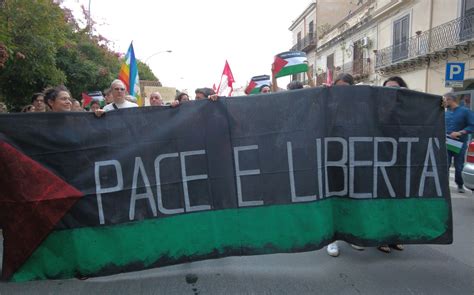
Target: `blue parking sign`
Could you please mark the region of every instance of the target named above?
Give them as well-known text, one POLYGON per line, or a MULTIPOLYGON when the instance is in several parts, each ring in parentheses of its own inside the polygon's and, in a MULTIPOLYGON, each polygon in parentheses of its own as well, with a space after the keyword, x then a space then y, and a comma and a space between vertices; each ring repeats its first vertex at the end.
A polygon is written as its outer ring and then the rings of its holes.
POLYGON ((446 67, 445 86, 448 87, 462 87, 463 85, 464 77, 464 73, 465 63, 447 63, 446 67))

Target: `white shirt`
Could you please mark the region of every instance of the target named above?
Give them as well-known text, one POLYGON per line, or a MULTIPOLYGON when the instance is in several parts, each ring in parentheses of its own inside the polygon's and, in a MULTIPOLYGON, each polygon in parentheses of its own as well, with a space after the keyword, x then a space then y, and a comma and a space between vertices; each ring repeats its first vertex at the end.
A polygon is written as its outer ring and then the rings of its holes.
POLYGON ((114 106, 112 105, 114 104, 116 105, 118 109, 127 108, 139 107, 138 106, 138 105, 134 103, 130 102, 126 100, 124 102, 120 104, 116 103, 111 103, 107 105, 103 108, 104 112, 105 110, 106 112, 115 110, 114 106))

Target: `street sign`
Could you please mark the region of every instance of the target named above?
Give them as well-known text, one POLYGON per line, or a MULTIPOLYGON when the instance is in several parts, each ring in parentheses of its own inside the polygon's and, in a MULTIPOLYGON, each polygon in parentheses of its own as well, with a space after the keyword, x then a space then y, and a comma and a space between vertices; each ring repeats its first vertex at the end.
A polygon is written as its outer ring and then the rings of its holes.
POLYGON ((465 63, 447 63, 446 67, 445 86, 446 87, 463 87, 465 63))

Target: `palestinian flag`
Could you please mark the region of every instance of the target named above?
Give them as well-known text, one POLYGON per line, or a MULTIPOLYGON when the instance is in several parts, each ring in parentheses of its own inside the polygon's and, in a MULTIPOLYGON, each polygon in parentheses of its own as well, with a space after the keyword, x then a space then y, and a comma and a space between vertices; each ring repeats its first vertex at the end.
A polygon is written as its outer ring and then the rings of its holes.
POLYGON ((270 86, 271 84, 271 80, 269 75, 258 75, 260 76, 256 76, 252 77, 250 82, 246 89, 245 88, 245 93, 248 95, 254 94, 258 94, 262 86, 266 85, 270 86))
POLYGON ((460 153, 461 150, 463 146, 463 142, 456 140, 452 139, 451 137, 447 136, 446 139, 446 144, 447 150, 453 152, 457 154, 460 153))
POLYGON ((87 94, 83 92, 82 95, 82 107, 85 108, 89 108, 91 103, 93 99, 92 97, 87 94))
POLYGON ((299 51, 291 51, 285 52, 279 54, 275 56, 274 62, 272 68, 273 75, 277 78, 281 77, 295 74, 308 71, 308 63, 306 53, 299 51))

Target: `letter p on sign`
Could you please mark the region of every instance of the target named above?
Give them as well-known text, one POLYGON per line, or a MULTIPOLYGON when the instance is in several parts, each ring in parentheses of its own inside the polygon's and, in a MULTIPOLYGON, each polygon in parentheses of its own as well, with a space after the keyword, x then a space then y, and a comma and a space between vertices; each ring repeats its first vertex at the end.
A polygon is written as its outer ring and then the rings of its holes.
POLYGON ((446 81, 463 81, 464 79, 464 63, 458 62, 454 62, 450 63, 446 63, 446 81))
POLYGON ((455 65, 451 65, 451 68, 449 76, 450 80, 454 80, 454 77, 458 75, 462 72, 462 67, 460 65, 454 64, 455 65))

